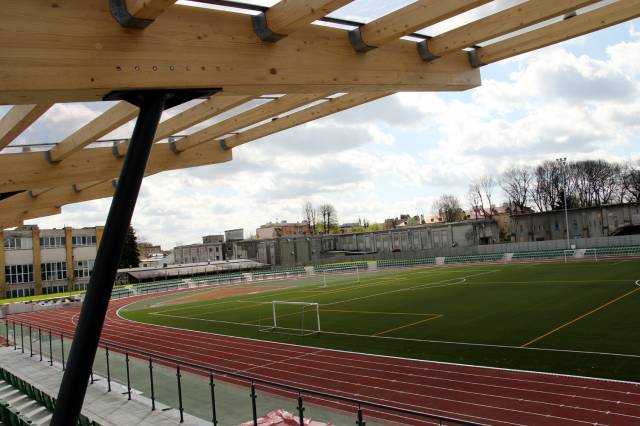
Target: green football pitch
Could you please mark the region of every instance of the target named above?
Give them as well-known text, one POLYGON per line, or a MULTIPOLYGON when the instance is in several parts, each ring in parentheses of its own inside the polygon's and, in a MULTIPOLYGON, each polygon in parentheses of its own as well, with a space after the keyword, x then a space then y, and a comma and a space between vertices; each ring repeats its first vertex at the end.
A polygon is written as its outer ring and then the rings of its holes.
POLYGON ((248 283, 220 289, 205 288, 178 295, 162 295, 130 305, 119 312, 123 317, 138 321, 174 327, 316 347, 439 361, 640 381, 640 259, 594 262, 472 265, 459 267, 436 267, 325 276, 320 275, 288 280, 248 283), (302 304, 276 304, 274 328, 273 301, 306 302, 302 304))

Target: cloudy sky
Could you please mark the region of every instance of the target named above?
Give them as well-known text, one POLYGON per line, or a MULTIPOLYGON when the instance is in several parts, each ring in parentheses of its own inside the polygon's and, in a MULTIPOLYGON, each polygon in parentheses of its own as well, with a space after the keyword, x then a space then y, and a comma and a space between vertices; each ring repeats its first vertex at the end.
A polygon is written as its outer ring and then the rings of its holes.
MULTIPOLYGON (((178 243, 198 242, 201 236, 241 227, 249 237, 261 223, 278 220, 300 221, 303 200, 334 203, 341 223, 366 218, 373 222, 404 213, 432 214, 433 200, 443 193, 454 193, 463 199, 469 180, 486 173, 498 174, 511 164, 529 164, 566 155, 569 159, 600 158, 622 161, 638 161, 640 154, 640 19, 482 68, 483 86, 463 93, 402 93, 235 148, 233 162, 166 173, 145 179, 132 223, 141 237, 169 249, 178 243)), ((57 142, 108 107, 109 103, 56 105, 15 143, 57 142)), ((111 199, 105 199, 63 207, 63 214, 31 221, 43 227, 103 225, 111 199)), ((413 1, 409 0, 359 0, 335 14, 366 22, 413 1)), ((501 1, 427 30, 431 36, 518 0, 501 1)), ((128 137, 132 128, 131 123, 106 137, 128 137)), ((276 1, 253 1, 270 6, 276 1)))

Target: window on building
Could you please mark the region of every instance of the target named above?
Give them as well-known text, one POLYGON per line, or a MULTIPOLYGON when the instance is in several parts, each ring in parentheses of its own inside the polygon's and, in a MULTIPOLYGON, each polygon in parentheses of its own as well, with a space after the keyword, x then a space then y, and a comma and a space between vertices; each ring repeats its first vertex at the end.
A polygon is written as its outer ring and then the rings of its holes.
POLYGON ((32 249, 32 239, 29 237, 24 238, 18 237, 9 237, 4 239, 4 245, 5 249, 10 250, 28 249, 32 249))
POLYGON ((74 247, 83 246, 95 246, 96 244, 96 238, 97 237, 88 235, 86 236, 82 235, 84 236, 73 236, 72 239, 72 243, 74 247))
POLYGON ((94 260, 83 260, 79 261, 74 261, 74 278, 90 278, 91 274, 94 264, 94 260))
POLYGON ((40 237, 40 244, 41 248, 54 248, 65 247, 65 237, 63 236, 54 236, 50 237, 40 237))
POLYGON ((33 264, 25 264, 23 265, 9 265, 5 266, 5 278, 7 284, 11 284, 30 283, 34 282, 33 269, 33 264))
POLYGON ((42 263, 41 268, 42 280, 46 281, 65 280, 67 277, 66 262, 60 262, 42 263))

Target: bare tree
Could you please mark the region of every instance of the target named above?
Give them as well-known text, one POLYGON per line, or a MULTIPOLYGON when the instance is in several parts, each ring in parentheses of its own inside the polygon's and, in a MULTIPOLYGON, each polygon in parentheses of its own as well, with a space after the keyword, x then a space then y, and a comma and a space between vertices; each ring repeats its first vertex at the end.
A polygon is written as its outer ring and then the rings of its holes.
POLYGON ((476 221, 480 217, 482 213, 482 209, 481 205, 482 201, 480 194, 479 187, 475 183, 469 184, 469 187, 466 196, 469 204, 474 214, 476 221))
POLYGON ((469 185, 467 197, 476 216, 476 220, 480 214, 481 215, 486 218, 492 218, 495 209, 493 205, 492 205, 493 191, 495 187, 495 181, 491 175, 485 175, 476 179, 469 185))
POLYGON ((640 202, 640 167, 631 165, 625 165, 622 174, 622 178, 621 197, 623 202, 637 203, 640 202))
POLYGON ((529 167, 519 167, 513 166, 503 173, 500 179, 500 185, 507 197, 511 206, 513 206, 514 213, 523 213, 528 206, 531 195, 533 179, 533 174, 529 167))
POLYGON ((315 208, 311 202, 308 200, 303 203, 302 213, 303 211, 303 219, 307 224, 309 228, 309 232, 312 234, 316 234, 316 229, 317 213, 315 208))
POLYGON ((436 200, 433 206, 434 212, 439 216, 444 218, 446 222, 456 222, 464 220, 465 214, 457 197, 453 195, 449 194, 443 194, 436 200))
POLYGON ((337 213, 335 207, 328 203, 324 203, 319 208, 319 212, 321 216, 322 220, 323 230, 324 233, 331 233, 331 231, 337 224, 337 213))

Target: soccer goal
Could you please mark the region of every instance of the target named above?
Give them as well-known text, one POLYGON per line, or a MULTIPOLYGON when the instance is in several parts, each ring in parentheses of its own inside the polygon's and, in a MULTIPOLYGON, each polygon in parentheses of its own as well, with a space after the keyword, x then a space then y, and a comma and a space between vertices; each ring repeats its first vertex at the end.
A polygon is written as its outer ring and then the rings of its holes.
POLYGON ((319 334, 321 331, 319 303, 313 302, 272 301, 272 327, 263 328, 261 331, 268 331, 286 334, 303 335, 308 335, 319 334))

